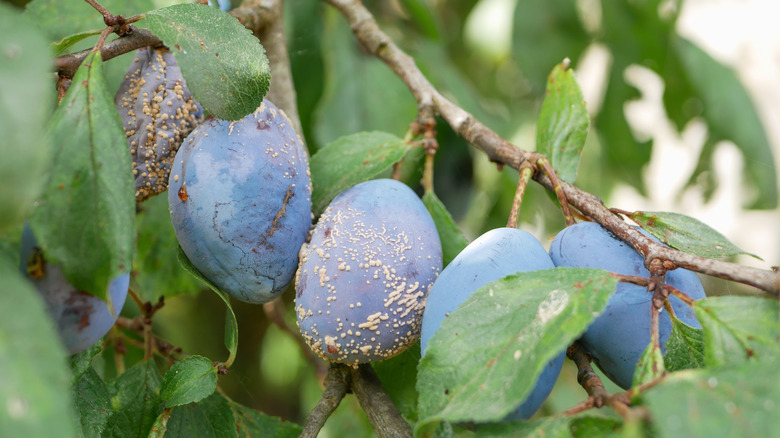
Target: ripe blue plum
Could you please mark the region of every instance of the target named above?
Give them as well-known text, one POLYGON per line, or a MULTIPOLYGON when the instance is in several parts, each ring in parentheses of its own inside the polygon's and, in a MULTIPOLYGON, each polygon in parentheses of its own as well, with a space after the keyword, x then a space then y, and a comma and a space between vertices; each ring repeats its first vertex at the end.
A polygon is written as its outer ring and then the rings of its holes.
MULTIPOLYGON (((431 339, 449 313, 453 311, 473 293, 486 284, 517 272, 551 269, 555 267, 548 254, 535 237, 524 231, 511 228, 499 228, 487 232, 468 245, 440 274, 429 293, 423 318, 421 340, 421 349, 424 356, 431 339)), ((549 362, 540 376, 536 385, 524 402, 508 415, 507 420, 528 419, 540 408, 552 389, 560 373, 565 355, 565 350, 549 362)))
POLYGON ((129 285, 129 274, 121 274, 110 282, 108 288, 109 303, 92 295, 79 291, 67 281, 59 266, 48 264, 38 246, 32 231, 27 224, 22 233, 20 256, 20 268, 23 274, 29 278, 44 299, 48 312, 56 325, 61 339, 69 354, 75 354, 87 349, 101 339, 113 326, 125 302, 129 285))
MULTIPOLYGON (((592 323, 579 341, 593 357, 595 362, 605 375, 622 388, 627 389, 631 386, 635 367, 640 357, 650 342, 651 324, 651 294, 642 286, 620 282, 615 293, 609 300, 606 310, 592 323)), ((597 223, 583 222, 568 227, 559 233, 553 241, 550 250, 550 255, 556 266, 598 268, 624 275, 649 277, 650 273, 644 266, 644 258, 629 245, 615 237, 597 223)), ((705 298, 705 293, 697 274, 683 269, 676 269, 666 273, 665 281, 695 299, 705 298)), ((670 303, 678 319, 687 324, 697 328, 701 327, 692 309, 675 297, 670 297, 670 303)), ((670 315, 662 311, 659 316, 659 341, 663 352, 671 331, 670 315)))
POLYGON ((441 244, 433 220, 417 195, 404 184, 393 180, 381 179, 361 183, 339 194, 324 211, 314 230, 308 247, 304 249, 296 278, 296 310, 299 328, 308 345, 319 355, 331 361, 355 365, 385 359, 399 354, 419 339, 421 320, 427 294, 442 266, 441 244))
POLYGON ((185 137, 202 121, 203 111, 193 98, 172 53, 168 49, 147 47, 138 50, 134 59, 131 63, 115 97, 115 104, 120 114, 133 162, 137 202, 141 202, 150 197, 166 190, 172 162, 177 151, 185 137))
POLYGON ((311 184, 306 151, 287 116, 267 99, 256 111, 240 120, 232 122, 212 118, 204 122, 189 135, 177 153, 170 175, 168 199, 172 223, 181 248, 195 267, 214 284, 237 299, 251 303, 265 303, 279 295, 292 280, 298 263, 298 253, 311 226, 311 184))

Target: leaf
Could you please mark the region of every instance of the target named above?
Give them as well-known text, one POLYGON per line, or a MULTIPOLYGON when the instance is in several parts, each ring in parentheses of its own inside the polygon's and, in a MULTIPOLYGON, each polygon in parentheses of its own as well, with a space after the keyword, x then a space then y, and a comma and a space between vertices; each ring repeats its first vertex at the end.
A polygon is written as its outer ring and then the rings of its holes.
POLYGON ((547 417, 538 420, 503 422, 477 426, 475 436, 475 438, 512 438, 516 437, 533 438, 567 438, 572 437, 569 428, 569 418, 563 417, 547 417))
POLYGON ((73 420, 70 387, 71 381, 66 360, 66 354, 38 292, 19 272, 16 264, 6 257, 0 255, 0 356, 0 369, 2 373, 0 380, 0 429, 2 436, 15 437, 76 437, 73 420))
POLYGON ((424 35, 428 38, 435 41, 440 41, 440 33, 441 24, 438 15, 433 12, 428 2, 424 0, 401 0, 400 2, 404 10, 408 13, 412 20, 421 30, 424 35))
POLYGON ((780 398, 780 381, 777 377, 777 361, 746 363, 729 368, 688 370, 673 374, 657 386, 642 394, 653 420, 653 425, 659 437, 720 438, 764 437, 775 436, 777 432, 777 411, 780 398))
POLYGON ((92 367, 92 359, 102 351, 102 345, 98 342, 87 349, 79 353, 70 356, 70 360, 72 379, 74 384, 78 381, 85 372, 92 367))
POLYGON ((138 362, 115 379, 109 383, 109 393, 113 412, 108 420, 103 436, 127 438, 145 438, 154 423, 156 418, 163 411, 163 403, 159 395, 161 378, 153 361, 138 362))
POLYGON ((140 211, 136 217, 137 245, 134 261, 134 273, 132 287, 143 301, 156 302, 160 296, 170 297, 180 294, 192 294, 197 293, 201 290, 201 286, 197 279, 184 270, 177 259, 179 249, 179 245, 171 224, 167 196, 156 196, 146 200, 143 204, 139 206, 140 211))
POLYGON ((635 211, 629 217, 656 237, 669 246, 688 253, 711 258, 725 257, 740 254, 746 254, 762 260, 756 255, 740 249, 721 234, 707 225, 694 218, 677 213, 667 212, 651 212, 635 211))
POLYGON ((63 54, 71 47, 81 41, 92 36, 100 35, 104 29, 95 29, 70 35, 63 38, 58 42, 50 44, 50 47, 55 56, 59 56, 63 54))
POLYGON ((320 215, 333 198, 343 191, 361 182, 369 180, 388 169, 402 158, 411 147, 401 139, 390 134, 379 132, 361 132, 340 138, 322 148, 311 157, 310 165, 313 189, 312 198, 312 211, 315 216, 320 215))
MULTIPOLYGON (((86 2, 53 0, 34 0, 27 4, 25 14, 33 20, 49 37, 51 41, 58 41, 71 35, 77 34, 87 29, 106 28, 102 15, 86 2)), ((113 14, 121 14, 126 17, 146 12, 154 8, 153 0, 104 0, 99 3, 113 14)))
POLYGON ((235 422, 238 432, 239 438, 267 437, 282 438, 296 438, 300 436, 303 430, 300 426, 294 423, 284 421, 278 418, 269 416, 231 401, 235 416, 235 422))
POLYGON ((608 438, 617 437, 621 436, 620 432, 623 427, 623 423, 617 419, 601 417, 581 417, 577 418, 573 418, 570 423, 570 428, 572 436, 576 438, 589 438, 593 437, 608 438))
POLYGON ((158 416, 152 426, 147 438, 161 438, 166 435, 167 431, 167 424, 170 418, 172 408, 165 408, 158 416))
POLYGON ((179 245, 178 250, 178 260, 182 267, 196 278, 203 282, 222 299, 226 306, 225 335, 225 345, 229 352, 229 357, 223 364, 227 369, 231 366, 235 359, 237 353, 238 339, 238 328, 235 314, 230 304, 230 300, 227 294, 221 290, 209 280, 199 272, 189 260, 179 245))
POLYGON ((663 375, 665 370, 664 359, 660 347, 653 340, 653 336, 651 336, 651 341, 647 346, 645 350, 640 357, 635 369, 632 385, 634 387, 650 381, 663 375))
POLYGON ((403 416, 410 421, 417 421, 417 393, 415 388, 417 377, 417 368, 420 358, 420 344, 417 342, 401 354, 380 362, 373 362, 372 365, 382 385, 396 407, 403 416))
POLYGON ((743 175, 753 186, 757 196, 747 196, 744 204, 750 208, 763 209, 774 209, 778 204, 778 186, 772 149, 754 104, 735 72, 717 61, 695 44, 682 37, 673 40, 673 53, 677 56, 703 103, 703 116, 707 122, 712 137, 719 140, 725 139, 732 140, 744 155, 743 175))
POLYGON ((457 227, 452 217, 449 212, 433 191, 426 191, 422 197, 422 201, 433 219, 435 225, 438 232, 442 247, 443 259, 443 267, 446 267, 469 243, 463 234, 457 227))
POLYGON ((107 300, 108 285, 111 280, 130 271, 135 243, 135 203, 132 165, 120 119, 103 78, 102 62, 99 53, 91 53, 80 66, 66 95, 52 118, 49 128, 50 138, 56 140, 52 167, 40 205, 36 209, 31 220, 32 229, 49 262, 60 266, 66 277, 77 289, 107 300))
POLYGON ((207 438, 238 438, 237 425, 234 418, 234 412, 230 403, 225 397, 218 393, 214 393, 199 402, 177 407, 173 409, 167 424, 166 438, 188 438, 192 437, 207 438))
POLYGON ((200 356, 191 356, 175 363, 168 371, 163 378, 159 396, 165 401, 165 407, 172 407, 197 402, 212 394, 216 388, 217 378, 217 369, 208 358, 200 356))
POLYGON ((548 78, 546 95, 541 107, 537 127, 536 145, 537 151, 547 156, 553 168, 557 171, 559 178, 572 184, 576 178, 579 159, 588 133, 589 119, 583 96, 572 70, 568 68, 570 62, 566 60, 554 67, 548 78))
POLYGON ((738 364, 752 359, 762 360, 772 357, 780 356, 780 311, 776 300, 767 298, 732 296, 704 298, 695 302, 693 308, 696 315, 704 330, 704 341, 705 363, 709 366, 729 364, 738 364))
POLYGON ((53 83, 51 76, 51 57, 45 40, 30 19, 8 4, 2 3, 0 9, 0 86, 0 154, 3 158, 0 162, 0 234, 22 224, 30 212, 34 201, 40 194, 44 186, 44 173, 49 162, 50 147, 42 129, 54 105, 54 94, 51 90, 53 83))
POLYGON ((73 389, 73 398, 77 409, 77 413, 81 424, 81 432, 85 438, 98 438, 102 437, 109 418, 113 412, 107 385, 93 368, 89 367, 74 384, 73 389))
POLYGON ((664 355, 664 361, 667 371, 671 372, 685 369, 700 368, 705 365, 704 342, 703 330, 691 327, 676 318, 672 318, 671 332, 666 344, 666 352, 664 355))
POLYGON ((421 422, 418 429, 441 420, 456 422, 487 422, 501 419, 520 404, 533 389, 536 379, 547 364, 581 334, 595 317, 605 309, 608 298, 614 293, 617 282, 609 273, 599 270, 559 268, 514 274, 480 288, 447 317, 432 339, 419 367, 417 384, 421 422))
POLYGON ((588 45, 589 38, 580 21, 577 10, 577 2, 573 0, 527 0, 522 2, 518 2, 514 12, 512 46, 513 54, 524 76, 528 78, 537 94, 541 95, 548 72, 561 60, 568 57, 576 63, 579 57, 588 45))
POLYGON ((149 30, 161 39, 172 51, 195 99, 209 112, 219 119, 228 120, 238 120, 255 110, 261 103, 269 88, 270 78, 270 68, 263 47, 251 33, 233 17, 217 9, 204 5, 188 3, 176 5, 152 11, 146 15, 149 30))

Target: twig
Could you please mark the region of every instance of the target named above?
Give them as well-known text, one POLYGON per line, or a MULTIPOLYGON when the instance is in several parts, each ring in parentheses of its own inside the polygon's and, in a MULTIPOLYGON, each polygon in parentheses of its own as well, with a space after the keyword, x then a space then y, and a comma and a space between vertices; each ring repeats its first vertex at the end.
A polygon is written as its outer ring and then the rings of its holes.
POLYGON ((523 164, 520 169, 518 183, 514 197, 507 225, 508 228, 516 228, 519 217, 520 209, 528 183, 533 173, 533 169, 530 165, 523 164))
MULTIPOLYGON (((162 45, 162 41, 145 29, 140 29, 130 25, 130 33, 126 36, 106 42, 100 50, 101 54, 102 60, 105 61, 145 46, 150 46, 154 47, 162 45)), ((60 56, 55 59, 55 67, 60 76, 72 78, 81 63, 93 49, 86 49, 79 52, 60 56)))
MULTIPOLYGON (((372 15, 359 0, 324 0, 339 10, 347 18, 354 33, 366 49, 388 65, 408 87, 420 105, 430 105, 448 122, 455 132, 486 154, 491 161, 507 164, 517 170, 523 162, 536 163, 542 156, 538 153, 521 150, 499 136, 464 110, 442 96, 423 75, 412 58, 395 45, 392 41, 379 27, 372 15)), ((685 253, 655 242, 624 222, 621 218, 607 208, 599 198, 561 180, 560 186, 569 204, 606 228, 622 240, 627 242, 649 260, 656 258, 669 261, 680 267, 709 275, 750 285, 780 297, 780 272, 759 269, 685 253)), ((555 191, 555 185, 551 179, 542 172, 537 172, 533 178, 548 190, 555 191)))
POLYGON ((281 300, 278 298, 263 304, 263 310, 270 322, 274 324, 278 327, 285 333, 289 335, 296 341, 307 360, 314 366, 317 374, 318 380, 323 381, 327 372, 327 365, 325 361, 316 356, 301 337, 299 332, 291 329, 284 319, 284 309, 281 305, 281 300))
POLYGON ((302 438, 316 438, 316 437, 326 421, 335 410, 346 395, 348 391, 350 374, 345 366, 338 364, 331 364, 328 370, 323 383, 325 387, 323 394, 317 404, 307 417, 303 430, 300 436, 302 438))
POLYGON ((547 158, 544 157, 537 160, 537 164, 541 169, 542 171, 552 183, 553 187, 552 189, 558 200, 566 222, 567 226, 572 226, 575 222, 568 203, 565 193, 561 184, 562 181, 558 178, 557 174, 547 158))
POLYGON ((357 398, 360 405, 366 413, 376 433, 379 438, 412 438, 412 431, 410 425, 401 415, 382 386, 374 370, 370 364, 360 364, 357 369, 349 368, 351 375, 351 388, 357 398))

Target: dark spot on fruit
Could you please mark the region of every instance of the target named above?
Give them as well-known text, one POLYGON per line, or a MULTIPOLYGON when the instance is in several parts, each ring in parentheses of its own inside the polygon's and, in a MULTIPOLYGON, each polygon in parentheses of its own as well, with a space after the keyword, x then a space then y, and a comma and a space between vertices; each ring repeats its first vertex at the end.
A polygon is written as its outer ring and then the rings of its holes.
POLYGON ((256 129, 259 130, 266 130, 270 129, 270 126, 268 124, 261 120, 258 120, 257 122, 256 129))
POLYGON ((324 237, 327 238, 330 236, 331 232, 331 228, 329 226, 324 232, 324 237))
POLYGON ((187 201, 188 197, 187 191, 185 185, 182 185, 178 192, 178 196, 180 199, 180 200, 184 202, 187 201))
POLYGON ((336 352, 337 351, 335 346, 333 345, 328 345, 327 348, 327 352, 330 354, 335 354, 336 352))

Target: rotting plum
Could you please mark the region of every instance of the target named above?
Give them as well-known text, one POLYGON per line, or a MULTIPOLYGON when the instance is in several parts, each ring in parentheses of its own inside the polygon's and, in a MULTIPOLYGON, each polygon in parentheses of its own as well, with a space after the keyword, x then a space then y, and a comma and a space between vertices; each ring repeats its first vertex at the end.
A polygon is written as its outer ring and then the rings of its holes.
POLYGON ((177 151, 185 137, 202 121, 203 111, 193 98, 172 53, 168 49, 146 47, 138 50, 126 73, 115 97, 115 104, 121 116, 131 155, 133 159, 133 170, 135 179, 136 201, 141 202, 148 198, 166 190, 172 162, 177 151))
MULTIPOLYGON (((603 314, 596 319, 582 336, 580 343, 593 357, 594 361, 607 377, 625 390, 631 386, 636 364, 650 341, 651 329, 651 294, 642 286, 621 282, 610 299, 603 314)), ((624 275, 649 277, 651 273, 644 267, 644 258, 629 245, 615 237, 600 225, 592 222, 582 222, 566 228, 557 235, 551 244, 550 255, 556 266, 594 268, 602 269, 624 275)), ((705 298, 705 293, 697 274, 682 268, 666 272, 665 281, 695 299, 705 298)), ((691 308, 675 297, 670 296, 669 300, 677 318, 686 324, 697 328, 701 327, 691 308)), ((662 311, 659 315, 659 342, 663 352, 671 331, 671 321, 667 312, 662 311)), ((645 235, 650 234, 640 229, 645 235)))
POLYGON ((67 281, 59 266, 47 264, 29 225, 25 225, 21 239, 20 268, 23 274, 30 279, 43 298, 48 312, 56 325, 61 339, 69 354, 75 354, 87 349, 101 339, 113 326, 125 302, 129 285, 129 273, 122 274, 113 279, 108 286, 109 303, 95 296, 79 291, 67 281))
POLYGON ((177 153, 170 177, 168 198, 172 223, 181 248, 195 267, 214 284, 237 299, 252 303, 265 303, 278 296, 292 280, 298 263, 298 253, 311 226, 311 184, 306 151, 285 113, 266 99, 257 110, 240 120, 232 122, 209 118, 189 135, 177 153))
MULTIPOLYGON (((440 274, 429 293, 422 323, 421 349, 424 356, 431 339, 449 313, 453 311, 473 293, 486 284, 517 272, 551 269, 555 267, 545 249, 533 235, 521 230, 510 228, 499 228, 487 232, 468 245, 440 274)), ((506 420, 528 419, 540 408, 551 391, 560 373, 565 355, 565 350, 549 362, 539 377, 536 385, 525 401, 506 417, 506 420)))
POLYGON ((420 334, 420 324, 427 294, 442 266, 441 244, 432 218, 419 198, 409 187, 395 180, 381 179, 361 183, 344 191, 333 200, 321 216, 313 232, 310 243, 302 252, 301 263, 296 276, 296 310, 299 329, 311 349, 328 360, 354 365, 381 360, 397 355, 416 342, 420 334))

